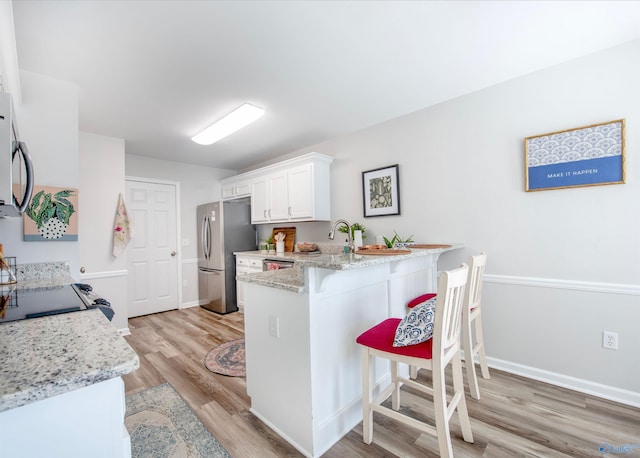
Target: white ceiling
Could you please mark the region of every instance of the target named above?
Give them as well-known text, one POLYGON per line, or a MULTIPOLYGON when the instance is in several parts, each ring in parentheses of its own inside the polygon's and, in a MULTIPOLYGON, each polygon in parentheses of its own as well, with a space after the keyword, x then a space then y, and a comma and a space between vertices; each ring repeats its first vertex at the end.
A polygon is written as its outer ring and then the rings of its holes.
POLYGON ((587 1, 549 2, 531 1, 319 1, 13 1, 19 68, 77 84, 80 91, 80 130, 125 139, 127 153, 229 169, 239 169, 367 127, 488 86, 606 48, 640 38, 640 1, 587 1), (245 101, 266 108, 267 114, 254 124, 211 146, 201 146, 190 141, 191 136, 245 101))

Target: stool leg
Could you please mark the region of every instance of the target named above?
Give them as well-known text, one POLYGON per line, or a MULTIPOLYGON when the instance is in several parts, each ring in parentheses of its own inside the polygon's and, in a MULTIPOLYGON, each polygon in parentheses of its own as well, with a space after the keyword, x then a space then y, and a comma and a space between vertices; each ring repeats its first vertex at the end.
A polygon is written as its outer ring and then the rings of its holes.
POLYGON ((399 410, 400 404, 400 384, 398 381, 398 362, 392 359, 391 364, 391 375, 393 388, 392 395, 392 409, 396 411, 399 410))
POLYGON ((411 365, 409 368, 410 373, 410 377, 413 381, 414 380, 417 378, 418 371, 418 367, 416 366, 411 365))
POLYGON ((454 397, 456 393, 460 393, 461 395, 460 399, 456 408, 463 435, 463 438, 466 442, 473 443, 473 437, 465 399, 463 378, 460 357, 453 357, 452 364, 452 368, 454 391, 454 397))
POLYGON ((470 393, 473 398, 479 400, 480 398, 479 388, 475 368, 475 362, 473 346, 472 325, 473 319, 471 319, 470 313, 466 309, 463 313, 463 325, 461 330, 465 356, 465 364, 470 393))
POLYGON ((432 373, 433 381, 433 393, 436 431, 439 445, 440 457, 453 457, 453 453, 447 414, 447 400, 445 378, 445 368, 435 364, 435 361, 432 373))
POLYGON ((371 409, 371 396, 372 378, 371 369, 372 358, 367 347, 362 347, 362 360, 363 402, 363 442, 371 445, 373 433, 373 412, 371 409))
POLYGON ((490 379, 490 376, 487 362, 485 349, 484 344, 482 324, 481 317, 481 313, 478 313, 475 319, 475 326, 476 340, 478 344, 478 355, 480 363, 481 370, 483 378, 490 379))

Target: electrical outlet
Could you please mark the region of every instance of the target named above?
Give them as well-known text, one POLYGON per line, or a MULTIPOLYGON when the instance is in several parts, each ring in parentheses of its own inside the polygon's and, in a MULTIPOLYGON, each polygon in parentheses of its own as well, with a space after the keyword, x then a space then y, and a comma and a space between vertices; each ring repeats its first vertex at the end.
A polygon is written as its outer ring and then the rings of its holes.
POLYGON ((279 338, 279 317, 273 316, 269 316, 269 334, 275 338, 279 338))
POLYGON ((604 331, 603 330, 602 337, 603 340, 602 343, 603 348, 617 350, 618 348, 618 334, 614 332, 604 331))

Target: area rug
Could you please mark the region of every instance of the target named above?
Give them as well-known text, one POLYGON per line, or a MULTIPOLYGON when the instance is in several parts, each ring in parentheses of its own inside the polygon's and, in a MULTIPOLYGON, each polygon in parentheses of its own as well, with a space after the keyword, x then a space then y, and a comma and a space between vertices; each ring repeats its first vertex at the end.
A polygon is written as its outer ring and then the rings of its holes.
POLYGON ((204 364, 207 369, 215 373, 229 376, 242 377, 246 377, 245 352, 245 343, 244 339, 237 339, 217 346, 210 350, 205 357, 204 364))
POLYGON ((229 454, 211 434, 173 388, 168 384, 163 384, 141 392, 126 396, 126 412, 125 423, 131 438, 131 457, 136 458, 181 458, 185 457, 194 458, 203 457, 230 458, 229 454))

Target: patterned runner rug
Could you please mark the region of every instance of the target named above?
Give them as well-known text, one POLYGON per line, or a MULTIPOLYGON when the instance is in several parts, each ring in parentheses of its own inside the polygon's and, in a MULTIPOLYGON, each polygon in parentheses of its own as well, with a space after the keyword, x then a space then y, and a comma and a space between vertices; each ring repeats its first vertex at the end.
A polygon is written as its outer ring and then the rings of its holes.
POLYGON ((229 454, 211 434, 173 388, 166 383, 147 390, 127 396, 126 401, 126 412, 125 423, 131 438, 132 458, 170 458, 181 458, 185 457, 194 458, 230 458, 229 454))
POLYGON ((245 350, 245 343, 244 339, 237 339, 217 346, 210 350, 205 357, 204 363, 206 368, 213 372, 229 376, 246 377, 245 350))

